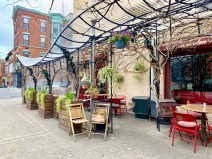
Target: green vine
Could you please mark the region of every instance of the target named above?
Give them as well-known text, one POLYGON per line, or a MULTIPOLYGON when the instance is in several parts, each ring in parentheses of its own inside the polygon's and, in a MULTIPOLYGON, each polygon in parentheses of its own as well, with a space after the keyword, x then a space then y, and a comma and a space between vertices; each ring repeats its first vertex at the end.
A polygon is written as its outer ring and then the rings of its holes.
POLYGON ((34 76, 33 69, 29 67, 26 67, 27 70, 29 70, 30 75, 33 79, 33 80, 35 87, 34 87, 36 91, 37 82, 37 78, 34 76))
POLYGON ((26 99, 26 100, 31 101, 33 100, 33 95, 35 91, 35 89, 31 87, 29 88, 26 90, 25 89, 24 95, 26 99))
POLYGON ((50 86, 51 82, 51 80, 49 76, 49 74, 47 70, 42 70, 42 72, 44 76, 47 81, 47 85, 50 86))

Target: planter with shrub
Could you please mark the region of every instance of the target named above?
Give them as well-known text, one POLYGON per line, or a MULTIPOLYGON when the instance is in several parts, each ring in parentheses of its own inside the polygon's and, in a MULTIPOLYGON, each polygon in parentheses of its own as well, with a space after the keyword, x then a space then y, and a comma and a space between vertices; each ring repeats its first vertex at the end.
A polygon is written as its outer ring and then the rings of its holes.
POLYGON ((29 88, 25 90, 24 94, 26 101, 26 108, 32 110, 38 109, 38 105, 36 101, 36 95, 37 93, 34 88, 29 88))
POLYGON ((54 96, 51 94, 47 94, 47 91, 45 90, 41 90, 41 91, 37 93, 37 100, 36 98, 39 108, 39 116, 45 119, 52 118, 53 118, 53 112, 54 96))
MULTIPOLYGON (((69 133, 70 132, 72 132, 70 125, 69 109, 69 104, 82 103, 82 101, 77 100, 74 98, 74 94, 70 92, 68 93, 64 96, 60 97, 58 97, 55 103, 56 103, 56 111, 59 115, 59 128, 69 133)), ((81 133, 82 131, 82 124, 74 124, 75 133, 81 133)))

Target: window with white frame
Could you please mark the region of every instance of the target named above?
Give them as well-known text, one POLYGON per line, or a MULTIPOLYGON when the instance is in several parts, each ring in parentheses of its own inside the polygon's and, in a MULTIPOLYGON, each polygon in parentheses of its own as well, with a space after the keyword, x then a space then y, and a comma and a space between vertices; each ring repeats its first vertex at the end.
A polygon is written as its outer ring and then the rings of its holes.
POLYGON ((23 17, 24 21, 23 28, 25 29, 29 29, 29 18, 27 17, 23 17))
POLYGON ((46 46, 46 37, 42 36, 41 37, 41 48, 45 48, 46 46))
POLYGON ((57 34, 58 32, 59 34, 59 24, 57 23, 53 23, 53 33, 57 34))
POLYGON ((23 45, 25 46, 29 46, 29 34, 25 33, 23 33, 23 45))
POLYGON ((41 21, 41 32, 46 32, 46 22, 45 21, 41 21))

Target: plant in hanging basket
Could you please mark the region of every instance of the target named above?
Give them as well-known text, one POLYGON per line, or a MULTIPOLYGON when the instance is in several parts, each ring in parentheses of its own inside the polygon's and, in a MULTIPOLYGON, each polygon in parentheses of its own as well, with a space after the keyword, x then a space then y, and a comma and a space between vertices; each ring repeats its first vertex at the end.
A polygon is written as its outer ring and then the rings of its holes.
POLYGON ((98 73, 98 77, 104 82, 106 82, 106 80, 111 78, 112 77, 116 74, 116 71, 112 68, 107 66, 105 67, 100 69, 98 73))
POLYGON ((135 61, 133 67, 133 71, 136 72, 144 72, 145 68, 144 63, 140 61, 135 61))
POLYGON ((124 76, 118 73, 116 73, 113 79, 114 82, 120 83, 124 82, 124 76))
POLYGON ((131 38, 131 35, 129 31, 125 31, 125 32, 120 33, 122 34, 116 34, 118 33, 113 34, 113 35, 109 40, 110 43, 115 43, 116 47, 116 48, 120 49, 125 47, 125 45, 126 47, 131 38))

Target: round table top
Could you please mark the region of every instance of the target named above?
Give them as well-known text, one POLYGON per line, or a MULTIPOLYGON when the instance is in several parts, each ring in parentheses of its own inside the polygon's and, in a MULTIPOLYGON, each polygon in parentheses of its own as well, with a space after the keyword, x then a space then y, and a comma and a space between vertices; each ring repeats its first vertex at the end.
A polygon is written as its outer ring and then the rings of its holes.
POLYGON ((181 108, 186 110, 202 113, 209 113, 210 114, 211 113, 212 115, 212 105, 206 105, 206 108, 203 108, 203 104, 189 104, 185 105, 181 105, 181 108))
MULTIPOLYGON (((108 94, 98 94, 98 96, 108 96, 108 94)), ((84 96, 88 96, 89 97, 91 95, 87 94, 83 94, 84 96)))

